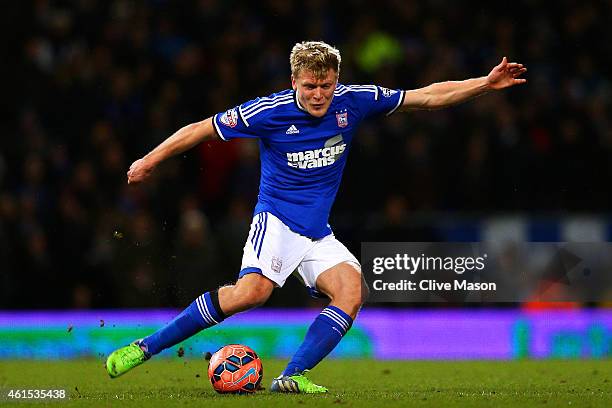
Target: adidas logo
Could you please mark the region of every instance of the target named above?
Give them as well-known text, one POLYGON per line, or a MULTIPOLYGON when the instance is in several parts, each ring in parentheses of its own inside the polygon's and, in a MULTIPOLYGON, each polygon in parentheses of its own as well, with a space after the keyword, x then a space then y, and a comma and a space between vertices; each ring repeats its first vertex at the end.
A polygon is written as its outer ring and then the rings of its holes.
POLYGON ((298 134, 300 132, 298 128, 294 125, 292 125, 287 129, 286 134, 298 134))

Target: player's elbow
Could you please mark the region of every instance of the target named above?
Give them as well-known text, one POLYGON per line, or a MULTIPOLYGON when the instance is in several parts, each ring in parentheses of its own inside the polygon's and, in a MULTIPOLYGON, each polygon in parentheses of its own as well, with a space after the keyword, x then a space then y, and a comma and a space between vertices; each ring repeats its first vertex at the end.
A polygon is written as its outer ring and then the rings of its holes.
POLYGON ((423 92, 422 103, 422 109, 431 110, 435 110, 443 108, 448 106, 448 102, 449 98, 448 95, 444 94, 437 93, 434 89, 427 89, 423 92))
POLYGON ((431 91, 430 87, 426 87, 406 92, 404 103, 401 111, 422 110, 426 110, 437 109, 436 105, 439 103, 435 94, 431 91))

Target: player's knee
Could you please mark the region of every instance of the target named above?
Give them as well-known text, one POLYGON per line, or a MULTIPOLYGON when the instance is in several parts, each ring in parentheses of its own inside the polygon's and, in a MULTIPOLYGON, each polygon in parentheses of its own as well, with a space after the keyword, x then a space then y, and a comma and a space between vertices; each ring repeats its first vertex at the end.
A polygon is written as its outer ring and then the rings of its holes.
POLYGON ((222 309, 228 315, 251 309, 265 303, 271 294, 274 287, 273 283, 264 277, 255 274, 251 274, 243 277, 235 283, 237 284, 225 286, 219 289, 220 303, 222 309))
POLYGON ((360 272, 351 265, 343 264, 333 270, 327 271, 321 274, 317 282, 318 288, 325 293, 331 298, 332 304, 339 306, 347 313, 353 317, 355 316, 369 295, 369 290, 360 272))
POLYGON ((333 299, 335 303, 342 306, 349 315, 355 316, 358 311, 361 307, 365 300, 363 290, 365 290, 358 285, 356 286, 346 287, 339 291, 333 299))
POLYGON ((265 303, 271 294, 274 286, 267 278, 255 274, 251 274, 239 279, 235 286, 234 293, 235 298, 246 308, 251 308, 259 306, 265 303))
POLYGON ((369 289, 365 281, 362 276, 359 276, 358 281, 355 278, 350 285, 344 285, 341 291, 341 297, 347 302, 354 308, 359 309, 366 301, 369 295, 369 289))
POLYGON ((250 287, 240 293, 243 302, 246 307, 251 308, 257 307, 262 305, 266 302, 270 295, 270 292, 265 288, 254 286, 256 287, 250 287))

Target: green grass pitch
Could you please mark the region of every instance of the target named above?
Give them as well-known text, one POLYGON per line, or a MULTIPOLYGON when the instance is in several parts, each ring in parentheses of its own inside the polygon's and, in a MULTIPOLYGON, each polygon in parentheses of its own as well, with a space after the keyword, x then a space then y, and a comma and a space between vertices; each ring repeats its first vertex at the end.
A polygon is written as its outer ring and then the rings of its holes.
MULTIPOLYGON (((518 407, 528 406, 549 407, 612 407, 612 361, 566 361, 550 360, 546 361, 444 362, 353 360, 327 360, 309 374, 314 381, 330 388, 330 393, 323 395, 282 395, 261 391, 254 395, 220 395, 214 392, 208 380, 206 372, 207 362, 203 360, 177 358, 153 360, 122 377, 112 380, 107 377, 100 360, 87 360, 51 362, 31 361, 0 361, 0 406, 39 406, 49 405, 59 407, 86 406, 110 406, 159 407, 182 406, 229 407, 286 407, 290 406, 371 407, 518 407), (61 401, 10 401, 5 394, 11 389, 66 389, 69 399, 61 401)), ((285 361, 264 359, 264 386, 268 388, 272 378, 282 370, 285 361)))

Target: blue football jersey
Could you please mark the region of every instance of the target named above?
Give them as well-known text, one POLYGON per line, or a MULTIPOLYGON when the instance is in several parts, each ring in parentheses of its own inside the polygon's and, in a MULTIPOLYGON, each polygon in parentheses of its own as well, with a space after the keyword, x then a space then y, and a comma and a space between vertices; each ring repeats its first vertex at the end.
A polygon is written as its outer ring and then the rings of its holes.
POLYGON ((284 222, 292 231, 317 240, 331 233, 328 222, 329 214, 339 187, 351 143, 360 122, 369 117, 382 114, 390 115, 402 104, 404 96, 403 90, 392 90, 373 85, 338 85, 327 113, 321 118, 314 117, 301 107, 294 91, 290 89, 264 97, 252 100, 214 116, 213 121, 217 132, 224 141, 236 138, 258 138, 260 147, 261 175, 259 194, 255 213, 270 212, 284 222))

